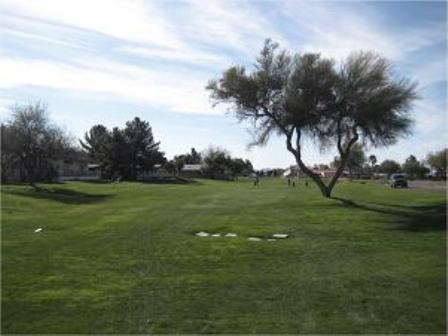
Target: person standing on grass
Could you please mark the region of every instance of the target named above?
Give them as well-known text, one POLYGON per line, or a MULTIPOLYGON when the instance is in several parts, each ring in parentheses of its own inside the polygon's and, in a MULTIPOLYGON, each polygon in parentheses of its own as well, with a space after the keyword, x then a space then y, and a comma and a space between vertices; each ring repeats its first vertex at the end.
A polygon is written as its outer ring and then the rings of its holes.
POLYGON ((258 188, 259 183, 259 179, 258 175, 255 175, 254 180, 254 186, 257 186, 258 188))
POLYGON ((289 177, 288 179, 288 186, 289 188, 291 184, 291 180, 289 177))

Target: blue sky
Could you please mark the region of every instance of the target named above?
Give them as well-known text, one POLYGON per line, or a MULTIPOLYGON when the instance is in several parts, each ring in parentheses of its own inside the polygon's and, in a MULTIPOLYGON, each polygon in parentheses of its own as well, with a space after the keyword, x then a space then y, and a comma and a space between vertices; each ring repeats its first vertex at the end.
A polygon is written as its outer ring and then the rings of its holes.
MULTIPOLYGON (((204 87, 209 79, 218 77, 224 69, 233 64, 251 66, 266 37, 270 37, 287 49, 296 52, 318 52, 339 61, 355 50, 373 50, 389 58, 395 66, 395 73, 418 81, 421 98, 415 105, 412 114, 416 121, 413 135, 386 149, 369 148, 368 154, 376 154, 379 160, 390 158, 402 161, 412 153, 421 159, 430 151, 439 149, 447 145, 446 59, 447 55, 446 2, 438 2, 225 1, 48 0, 0 0, 1 49, 0 66, 0 119, 8 118, 10 105, 37 100, 47 102, 52 119, 79 138, 94 124, 101 123, 109 127, 120 126, 137 115, 151 123, 154 134, 169 158, 176 154, 187 152, 192 146, 201 151, 211 145, 218 145, 227 149, 235 156, 249 158, 257 168, 284 167, 295 162, 285 148, 283 139, 274 137, 267 146, 248 150, 250 125, 240 124, 223 107, 213 108, 204 87)), ((308 164, 329 162, 336 153, 332 150, 321 154, 311 141, 305 141, 304 158, 308 164)))

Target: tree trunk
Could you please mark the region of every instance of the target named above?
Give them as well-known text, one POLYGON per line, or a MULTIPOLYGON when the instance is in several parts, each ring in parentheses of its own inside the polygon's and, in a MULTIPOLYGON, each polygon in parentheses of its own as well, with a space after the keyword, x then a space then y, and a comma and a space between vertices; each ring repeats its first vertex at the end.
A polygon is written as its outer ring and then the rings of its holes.
POLYGON ((35 174, 34 170, 35 166, 34 163, 36 162, 31 162, 29 157, 26 157, 20 156, 23 166, 25 169, 28 182, 30 186, 37 190, 38 188, 35 183, 35 174))
POLYGON ((38 188, 35 183, 35 179, 34 168, 28 167, 30 168, 25 168, 27 169, 27 173, 30 186, 37 190, 38 188))
POLYGON ((296 161, 299 166, 300 169, 308 176, 314 181, 319 188, 321 192, 322 196, 327 197, 327 198, 331 196, 331 189, 328 188, 319 176, 306 167, 306 165, 302 162, 301 158, 296 156, 296 161))
POLYGON ((287 143, 287 148, 295 157, 297 163, 300 169, 316 183, 320 190, 322 195, 327 198, 331 198, 331 193, 338 179, 341 175, 346 164, 348 160, 349 153, 352 146, 358 139, 358 136, 356 132, 354 132, 354 136, 349 142, 344 153, 341 144, 338 141, 338 148, 340 152, 341 156, 341 161, 339 166, 335 174, 331 180, 328 186, 324 183, 322 179, 309 169, 306 166, 301 159, 300 132, 296 127, 297 138, 296 139, 296 148, 293 147, 291 141, 294 129, 290 130, 289 132, 285 132, 287 138, 286 145, 287 143))
POLYGON ((296 148, 293 147, 291 143, 292 131, 286 134, 287 136, 287 148, 295 157, 297 163, 301 171, 302 171, 308 176, 312 179, 319 188, 323 197, 329 198, 331 195, 331 189, 328 188, 322 180, 322 179, 309 169, 306 166, 301 159, 300 135, 300 131, 296 130, 297 134, 296 144, 296 148))

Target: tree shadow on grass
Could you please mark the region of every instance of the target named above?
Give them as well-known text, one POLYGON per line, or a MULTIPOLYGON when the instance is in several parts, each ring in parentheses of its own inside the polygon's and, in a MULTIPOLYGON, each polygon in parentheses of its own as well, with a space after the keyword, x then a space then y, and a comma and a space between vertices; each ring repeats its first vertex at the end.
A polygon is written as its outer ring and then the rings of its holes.
POLYGON ((193 179, 180 177, 165 177, 163 178, 155 178, 138 181, 138 182, 148 184, 201 184, 200 182, 193 179))
POLYGON ((155 178, 150 178, 143 180, 131 181, 123 180, 119 182, 111 180, 91 180, 79 181, 83 183, 94 184, 119 184, 123 182, 131 182, 147 184, 201 184, 201 183, 193 179, 178 177, 153 177, 155 178))
POLYGON ((39 199, 43 199, 50 200, 67 204, 86 204, 99 203, 115 195, 109 194, 90 194, 83 192, 62 188, 53 188, 49 189, 47 188, 39 187, 37 189, 17 190, 6 191, 10 194, 17 195, 39 199))
POLYGON ((393 216, 395 220, 396 226, 392 229, 418 232, 439 231, 446 230, 446 206, 445 202, 442 202, 430 205, 418 206, 412 206, 381 203, 357 203, 351 200, 338 197, 333 197, 333 199, 340 201, 344 207, 353 208, 380 213, 393 216))
POLYGON ((90 184, 110 184, 114 183, 110 180, 103 179, 100 179, 96 180, 80 180, 75 182, 78 182, 90 184))

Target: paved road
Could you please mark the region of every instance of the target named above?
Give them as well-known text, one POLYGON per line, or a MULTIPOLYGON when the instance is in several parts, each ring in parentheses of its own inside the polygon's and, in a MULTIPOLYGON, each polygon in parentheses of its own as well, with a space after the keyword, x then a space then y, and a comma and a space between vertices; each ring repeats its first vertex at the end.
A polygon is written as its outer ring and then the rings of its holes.
POLYGON ((446 182, 440 181, 417 180, 416 180, 412 181, 409 181, 409 188, 412 189, 419 189, 427 191, 438 192, 446 192, 446 182))

